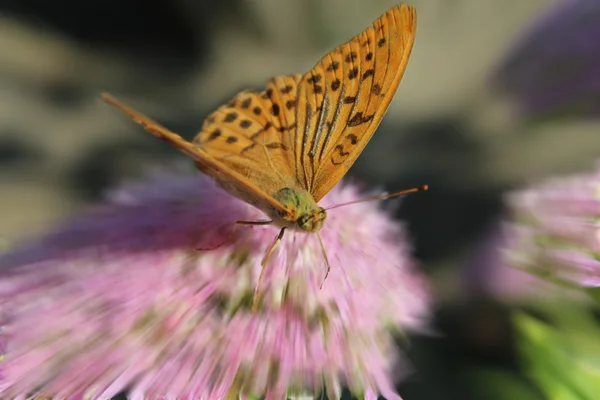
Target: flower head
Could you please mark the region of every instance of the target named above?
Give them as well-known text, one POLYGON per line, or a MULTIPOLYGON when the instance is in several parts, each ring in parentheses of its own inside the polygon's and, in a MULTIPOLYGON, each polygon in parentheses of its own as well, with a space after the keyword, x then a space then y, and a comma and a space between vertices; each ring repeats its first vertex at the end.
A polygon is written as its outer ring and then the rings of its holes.
MULTIPOLYGON (((332 268, 327 280, 323 283, 326 268, 316 235, 289 231, 265 268, 259 310, 255 314, 249 310, 263 255, 279 231, 272 226, 241 226, 231 235, 235 220, 265 219, 258 210, 228 195, 203 176, 168 175, 145 184, 116 191, 107 205, 75 220, 36 242, 13 251, 0 260, 4 268, 0 277, 0 313, 5 354, 0 366, 0 392, 3 398, 32 394, 68 398, 73 395, 104 399, 127 389, 132 398, 217 399, 240 395, 282 398, 287 394, 316 394, 324 389, 331 398, 338 398, 343 385, 368 399, 379 394, 396 399, 391 374, 398 362, 393 349, 393 331, 423 328, 428 306, 425 283, 413 269, 401 229, 371 202, 331 210, 321 234, 332 268), (196 248, 222 246, 205 252, 196 248)), ((352 186, 338 186, 320 203, 324 207, 357 199, 358 191, 352 186)))
POLYGON ((520 269, 510 267, 506 262, 503 255, 507 245, 512 242, 508 236, 511 230, 506 228, 506 224, 501 220, 496 220, 492 225, 482 236, 480 240, 474 244, 473 248, 466 258, 462 271, 463 284, 467 295, 476 297, 481 296, 488 296, 503 302, 516 303, 537 300, 544 296, 546 290, 552 288, 548 282, 538 277, 520 269))
POLYGON ((507 236, 510 240, 506 246, 506 259, 510 265, 525 269, 561 282, 590 287, 600 287, 600 167, 595 172, 574 176, 554 179, 526 190, 513 194, 509 200, 513 210, 513 222, 507 226, 507 236))
POLYGON ((522 112, 528 116, 569 113, 578 115, 597 116, 600 112, 597 99, 600 92, 600 54, 597 50, 597 44, 600 39, 600 3, 592 0, 564 0, 552 6, 548 13, 534 23, 505 56, 492 77, 492 86, 511 95, 517 100, 522 112))

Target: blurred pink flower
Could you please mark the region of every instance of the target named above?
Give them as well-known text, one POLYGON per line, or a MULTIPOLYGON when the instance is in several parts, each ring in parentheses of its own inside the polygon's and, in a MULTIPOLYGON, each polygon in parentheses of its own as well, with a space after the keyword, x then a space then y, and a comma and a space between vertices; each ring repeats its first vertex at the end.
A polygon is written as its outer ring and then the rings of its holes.
MULTIPOLYGON (((332 398, 338 398, 344 385, 357 395, 374 400, 378 394, 397 400, 393 382, 400 361, 394 348, 393 332, 424 328, 429 306, 426 284, 413 268, 402 229, 373 203, 363 203, 332 210, 321 233, 333 269, 320 289, 326 269, 316 235, 288 232, 267 266, 260 291, 265 297, 258 314, 250 313, 252 294, 261 268, 260 261, 279 230, 269 226, 240 226, 228 242, 234 220, 264 218, 258 210, 226 194, 205 177, 167 175, 145 184, 116 191, 107 205, 77 219, 37 241, 6 254, 0 261, 3 268, 0 278, 0 313, 5 354, 0 366, 0 398, 37 394, 58 398, 107 398, 126 390, 133 399, 217 399, 263 395, 267 398, 283 398, 287 395, 316 395, 323 390, 332 398), (226 241, 225 245, 210 251, 194 251, 226 241)), ((337 186, 321 203, 324 207, 356 199, 360 193, 352 186, 337 186)))
POLYGON ((554 287, 544 280, 534 275, 508 265, 503 258, 503 253, 510 240, 508 236, 510 229, 505 229, 505 222, 497 219, 474 245, 467 257, 463 266, 462 275, 465 291, 467 295, 473 298, 490 297, 503 302, 513 303, 528 302, 542 298, 547 290, 554 287))
POLYGON ((533 272, 559 282, 587 287, 596 287, 600 286, 600 181, 600 163, 596 171, 571 177, 555 178, 526 190, 515 193, 510 197, 510 204, 513 210, 512 223, 507 225, 506 237, 510 240, 506 243, 505 258, 510 265, 533 272))
POLYGON ((600 112, 598 99, 600 94, 600 54, 597 49, 600 38, 600 2, 593 0, 560 0, 547 2, 548 10, 525 31, 503 58, 490 77, 491 87, 512 97, 517 103, 523 115, 529 117, 566 116, 578 116, 597 117, 600 112))

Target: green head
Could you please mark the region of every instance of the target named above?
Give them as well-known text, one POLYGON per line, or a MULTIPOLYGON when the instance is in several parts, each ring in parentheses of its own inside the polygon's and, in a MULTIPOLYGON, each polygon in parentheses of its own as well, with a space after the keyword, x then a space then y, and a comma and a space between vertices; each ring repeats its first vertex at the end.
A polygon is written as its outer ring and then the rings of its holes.
POLYGON ((327 214, 324 208, 317 205, 310 193, 302 189, 293 189, 285 187, 272 196, 283 204, 290 212, 284 215, 280 215, 283 220, 297 224, 297 229, 308 232, 318 232, 322 227, 325 221, 327 214))
POLYGON ((317 232, 321 229, 324 224, 327 214, 325 210, 321 207, 317 207, 316 209, 312 210, 300 215, 297 221, 298 227, 302 230, 308 232, 317 232))

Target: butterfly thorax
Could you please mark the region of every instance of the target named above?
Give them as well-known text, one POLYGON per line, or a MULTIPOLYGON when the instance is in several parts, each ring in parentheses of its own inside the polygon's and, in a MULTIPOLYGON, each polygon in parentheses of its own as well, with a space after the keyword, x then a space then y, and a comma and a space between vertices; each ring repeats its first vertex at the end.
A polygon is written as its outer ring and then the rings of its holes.
POLYGON ((321 207, 317 205, 310 193, 305 190, 300 188, 294 189, 286 187, 273 194, 273 197, 283 205, 288 211, 284 213, 282 212, 275 212, 274 219, 277 224, 291 228, 307 232, 316 232, 321 229, 325 221, 327 215, 325 210, 321 207))

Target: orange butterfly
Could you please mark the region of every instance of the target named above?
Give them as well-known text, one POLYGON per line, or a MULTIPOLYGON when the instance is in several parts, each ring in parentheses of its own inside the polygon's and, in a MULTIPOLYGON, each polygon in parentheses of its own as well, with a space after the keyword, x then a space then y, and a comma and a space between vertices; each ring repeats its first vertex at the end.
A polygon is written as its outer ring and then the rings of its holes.
MULTIPOLYGON (((317 203, 347 172, 369 141, 387 110, 407 65, 415 37, 416 13, 412 6, 401 4, 389 9, 368 28, 348 42, 338 47, 320 60, 311 71, 303 75, 278 76, 270 79, 265 90, 261 94, 244 90, 209 116, 191 143, 143 115, 122 104, 108 94, 103 94, 104 100, 122 110, 149 132, 171 144, 193 158, 198 169, 212 177, 228 192, 265 212, 271 219, 267 221, 237 221, 241 224, 276 224, 282 230, 262 261, 263 268, 287 229, 316 233, 323 227, 327 214, 317 203)), ((426 190, 426 186, 376 198, 385 198, 419 190, 426 190)), ((320 243, 329 269, 329 264, 319 235, 320 243)))

